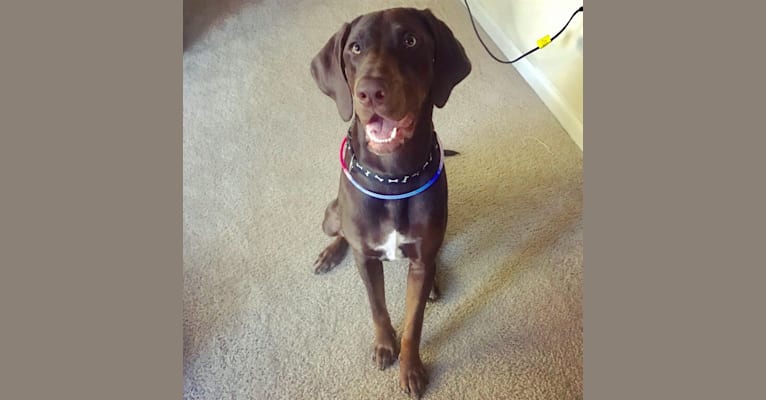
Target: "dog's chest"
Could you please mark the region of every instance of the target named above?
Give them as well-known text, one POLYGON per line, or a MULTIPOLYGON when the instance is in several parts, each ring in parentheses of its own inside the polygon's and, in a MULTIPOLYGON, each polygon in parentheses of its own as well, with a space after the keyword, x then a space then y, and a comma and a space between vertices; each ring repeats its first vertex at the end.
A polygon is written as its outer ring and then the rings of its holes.
POLYGON ((394 229, 390 229, 387 234, 384 234, 382 242, 378 243, 379 244, 373 248, 376 250, 382 252, 382 258, 386 260, 395 260, 405 258, 405 256, 402 251, 401 246, 405 244, 415 243, 415 240, 404 235, 394 229))

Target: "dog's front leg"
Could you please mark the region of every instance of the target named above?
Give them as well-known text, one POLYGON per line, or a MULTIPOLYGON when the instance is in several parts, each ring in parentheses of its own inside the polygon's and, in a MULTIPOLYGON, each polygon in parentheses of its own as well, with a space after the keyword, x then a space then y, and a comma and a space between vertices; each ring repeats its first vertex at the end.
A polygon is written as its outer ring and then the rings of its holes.
POLYGON ((412 261, 409 266, 407 286, 405 324, 401 341, 400 366, 400 386, 406 392, 417 397, 421 396, 428 382, 428 378, 420 357, 419 350, 425 306, 434 282, 435 270, 435 263, 433 259, 412 261))
POLYGON ((356 251, 354 253, 357 267, 366 288, 371 309, 373 321, 375 326, 375 336, 373 360, 381 370, 391 365, 396 359, 397 354, 396 349, 396 334, 391 324, 386 305, 383 267, 382 263, 379 259, 369 258, 356 251))

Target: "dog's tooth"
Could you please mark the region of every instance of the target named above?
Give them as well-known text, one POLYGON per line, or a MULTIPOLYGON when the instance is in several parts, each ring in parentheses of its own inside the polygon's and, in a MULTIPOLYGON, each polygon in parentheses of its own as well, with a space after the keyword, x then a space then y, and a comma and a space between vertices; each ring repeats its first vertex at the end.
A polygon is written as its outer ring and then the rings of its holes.
POLYGON ((389 143, 393 141, 396 137, 398 132, 398 128, 394 127, 391 134, 389 138, 384 139, 380 139, 374 136, 375 135, 370 135, 370 138, 373 142, 381 144, 385 143, 389 143))

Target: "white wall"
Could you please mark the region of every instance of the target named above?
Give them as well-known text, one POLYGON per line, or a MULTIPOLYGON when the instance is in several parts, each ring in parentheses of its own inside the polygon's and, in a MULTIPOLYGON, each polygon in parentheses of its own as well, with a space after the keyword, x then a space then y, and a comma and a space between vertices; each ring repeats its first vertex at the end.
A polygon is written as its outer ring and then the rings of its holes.
MULTIPOLYGON (((564 32, 555 40, 548 45, 514 64, 517 69, 552 112, 579 147, 583 148, 583 12, 577 14, 564 32)), ((530 49, 534 48, 538 39, 547 34, 552 37, 561 29, 575 10, 583 5, 583 0, 467 0, 476 21, 504 53, 495 55, 505 59, 513 59, 530 49)))

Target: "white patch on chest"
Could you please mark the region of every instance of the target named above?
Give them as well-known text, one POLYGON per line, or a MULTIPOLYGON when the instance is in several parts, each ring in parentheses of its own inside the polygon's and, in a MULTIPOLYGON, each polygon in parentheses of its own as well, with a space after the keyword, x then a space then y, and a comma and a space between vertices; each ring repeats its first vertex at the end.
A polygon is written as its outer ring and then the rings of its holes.
POLYGON ((415 241, 406 237, 393 229, 388 235, 383 243, 374 249, 384 253, 384 257, 388 260, 395 260, 399 258, 405 258, 399 246, 403 244, 414 243, 415 241))

